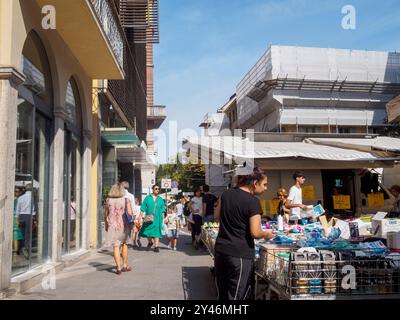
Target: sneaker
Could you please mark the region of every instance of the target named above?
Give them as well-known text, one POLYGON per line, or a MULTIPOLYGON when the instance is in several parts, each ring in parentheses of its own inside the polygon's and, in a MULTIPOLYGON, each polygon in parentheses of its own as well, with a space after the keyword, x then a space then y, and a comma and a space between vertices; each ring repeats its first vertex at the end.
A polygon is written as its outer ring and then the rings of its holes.
POLYGON ((178 249, 175 247, 172 249, 175 251, 178 249))
POLYGON ((159 253, 160 252, 159 247, 155 247, 154 250, 154 252, 159 253))

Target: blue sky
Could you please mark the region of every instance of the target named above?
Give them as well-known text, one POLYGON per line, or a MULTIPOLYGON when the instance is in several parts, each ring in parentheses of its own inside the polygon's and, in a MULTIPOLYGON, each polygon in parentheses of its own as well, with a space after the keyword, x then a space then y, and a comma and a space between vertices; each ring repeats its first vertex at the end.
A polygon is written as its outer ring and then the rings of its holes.
MULTIPOLYGON (((400 0, 372 0, 194 0, 160 0, 160 26, 161 42, 155 46, 155 103, 167 106, 168 119, 161 128, 168 136, 170 121, 177 121, 178 130, 189 129, 199 131, 198 125, 207 112, 213 112, 224 104, 234 92, 237 84, 271 44, 392 51, 400 51, 400 0), (344 30, 341 26, 343 16, 341 8, 346 5, 355 6, 357 22, 356 30, 344 30)), ((175 149, 167 144, 158 142, 160 162, 164 162, 165 154, 175 153, 175 149)), ((183 135, 190 134, 187 130, 183 135)))

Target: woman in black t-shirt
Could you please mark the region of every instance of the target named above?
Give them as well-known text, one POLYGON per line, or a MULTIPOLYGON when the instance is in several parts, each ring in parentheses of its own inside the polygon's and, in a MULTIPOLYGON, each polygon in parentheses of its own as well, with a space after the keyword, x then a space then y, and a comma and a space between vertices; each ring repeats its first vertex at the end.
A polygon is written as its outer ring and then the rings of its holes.
POLYGON ((260 170, 257 167, 251 175, 243 176, 238 176, 238 184, 237 188, 225 191, 218 202, 215 211, 215 219, 220 222, 220 228, 215 248, 215 271, 218 294, 218 300, 247 300, 253 298, 254 276, 254 260, 255 256, 254 239, 272 239, 272 233, 261 229, 261 219, 262 211, 259 199, 254 195, 260 195, 267 189, 267 176, 260 170))

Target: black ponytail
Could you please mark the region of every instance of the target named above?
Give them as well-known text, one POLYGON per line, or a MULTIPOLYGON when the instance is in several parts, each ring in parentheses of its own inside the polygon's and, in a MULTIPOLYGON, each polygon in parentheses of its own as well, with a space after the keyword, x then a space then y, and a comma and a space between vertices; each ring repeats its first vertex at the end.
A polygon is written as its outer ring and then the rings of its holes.
POLYGON ((254 188, 254 182, 258 182, 259 183, 264 180, 267 176, 264 172, 264 171, 257 167, 253 169, 253 173, 249 175, 241 175, 237 177, 237 188, 245 186, 247 186, 252 189, 254 188))

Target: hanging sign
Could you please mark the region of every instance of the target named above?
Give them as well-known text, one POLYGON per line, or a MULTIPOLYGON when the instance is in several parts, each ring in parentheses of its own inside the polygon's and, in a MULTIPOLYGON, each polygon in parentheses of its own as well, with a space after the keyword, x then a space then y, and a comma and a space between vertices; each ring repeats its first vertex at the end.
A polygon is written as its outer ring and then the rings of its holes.
POLYGON ((336 195, 338 196, 333 196, 334 209, 336 210, 340 210, 351 209, 350 195, 336 195))
POLYGON ((280 201, 279 199, 274 199, 269 201, 270 210, 270 214, 273 215, 277 215, 278 213, 278 208, 280 201))
POLYGON ((310 185, 306 186, 305 185, 302 189, 302 199, 305 200, 311 200, 309 201, 315 200, 315 197, 314 186, 310 185))
POLYGON ((376 194, 368 194, 368 204, 369 208, 382 207, 384 206, 384 194, 380 193, 376 194))
POLYGON ((261 206, 263 214, 264 215, 268 214, 267 213, 266 206, 266 200, 261 200, 261 206))

